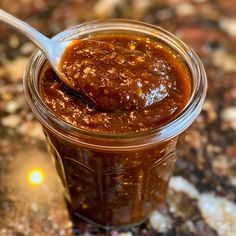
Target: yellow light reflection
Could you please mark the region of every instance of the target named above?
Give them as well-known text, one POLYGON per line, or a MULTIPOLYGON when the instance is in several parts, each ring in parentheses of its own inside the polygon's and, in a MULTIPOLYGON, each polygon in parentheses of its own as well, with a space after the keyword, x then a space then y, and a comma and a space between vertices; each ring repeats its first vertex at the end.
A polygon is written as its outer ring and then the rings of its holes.
POLYGON ((29 183, 32 185, 41 185, 45 180, 45 174, 43 170, 41 169, 32 169, 32 170, 28 172, 27 177, 28 184, 29 183))

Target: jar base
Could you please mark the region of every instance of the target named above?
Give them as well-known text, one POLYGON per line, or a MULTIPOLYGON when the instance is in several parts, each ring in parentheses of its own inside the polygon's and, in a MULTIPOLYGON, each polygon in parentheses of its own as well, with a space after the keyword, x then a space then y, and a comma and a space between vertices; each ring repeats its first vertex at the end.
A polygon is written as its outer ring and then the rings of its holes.
POLYGON ((76 228, 80 228, 83 223, 87 223, 90 224, 95 227, 99 230, 105 231, 116 230, 120 230, 125 231, 132 227, 138 226, 144 223, 148 218, 149 217, 146 217, 141 220, 140 221, 128 224, 114 225, 106 225, 100 224, 88 218, 77 212, 74 212, 71 207, 69 202, 66 199, 66 203, 69 214, 70 219, 72 222, 74 230, 76 228))

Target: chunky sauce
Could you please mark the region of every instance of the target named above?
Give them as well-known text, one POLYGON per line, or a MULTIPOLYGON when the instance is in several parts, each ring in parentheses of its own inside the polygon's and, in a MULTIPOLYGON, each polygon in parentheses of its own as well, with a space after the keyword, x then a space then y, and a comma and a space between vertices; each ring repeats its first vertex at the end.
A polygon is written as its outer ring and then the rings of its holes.
POLYGON ((61 61, 61 70, 71 82, 72 89, 65 86, 57 77, 48 65, 44 67, 40 82, 40 89, 43 99, 50 108, 65 121, 77 127, 101 133, 123 133, 145 131, 160 126, 174 118, 186 104, 190 96, 191 84, 190 74, 187 68, 176 53, 172 50, 159 42, 155 42, 141 37, 124 35, 95 36, 92 40, 75 40, 69 47, 64 54, 61 61))
MULTIPOLYGON (((177 53, 159 42, 154 42, 149 39, 128 35, 102 35, 93 38, 94 42, 83 40, 76 40, 66 52, 62 59, 61 68, 70 81, 73 89, 67 87, 59 80, 47 63, 42 68, 39 86, 41 95, 47 106, 62 119, 73 126, 100 133, 121 133, 138 132, 161 126, 175 118, 189 100, 191 89, 191 79, 189 71, 177 53)), ((154 145, 136 150, 114 150, 110 151, 81 146, 76 142, 72 142, 45 128, 51 151, 54 157, 58 172, 66 189, 70 208, 74 214, 82 216, 103 226, 112 226, 137 223, 144 219, 164 200, 169 180, 175 160, 175 152, 181 138, 177 136, 165 142, 159 142, 154 145)))

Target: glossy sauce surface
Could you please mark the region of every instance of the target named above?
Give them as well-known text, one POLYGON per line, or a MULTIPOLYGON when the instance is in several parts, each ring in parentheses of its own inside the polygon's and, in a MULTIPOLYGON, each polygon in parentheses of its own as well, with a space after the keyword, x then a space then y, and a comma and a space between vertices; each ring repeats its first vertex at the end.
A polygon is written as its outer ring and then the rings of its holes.
POLYGON ((73 90, 69 88, 59 80, 47 63, 42 70, 40 81, 40 91, 43 99, 48 107, 52 110, 66 122, 80 128, 101 133, 126 133, 144 131, 149 129, 158 127, 170 121, 181 111, 188 101, 191 93, 191 77, 188 69, 177 53, 176 53, 168 47, 160 42, 156 42, 149 39, 130 35, 100 35, 88 40, 75 40, 69 47, 64 54, 61 61, 61 69, 71 82, 73 90))

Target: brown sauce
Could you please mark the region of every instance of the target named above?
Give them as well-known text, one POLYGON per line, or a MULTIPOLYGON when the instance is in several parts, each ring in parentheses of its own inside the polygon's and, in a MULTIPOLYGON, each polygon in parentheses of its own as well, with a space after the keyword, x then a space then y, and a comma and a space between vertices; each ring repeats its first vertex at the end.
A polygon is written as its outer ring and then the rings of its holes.
POLYGON ((74 90, 78 91, 78 95, 70 90, 59 80, 50 67, 47 64, 42 71, 40 83, 40 91, 42 96, 48 107, 68 123, 77 127, 101 133, 124 133, 144 131, 153 128, 158 127, 171 120, 181 111, 186 104, 189 98, 191 90, 191 79, 190 74, 187 68, 175 52, 163 44, 135 36, 118 35, 102 36, 97 36, 91 40, 76 40, 69 47, 64 54, 61 61, 61 69, 71 82, 74 90), (95 102, 94 103, 88 102, 87 98, 95 102))
MULTIPOLYGON (((175 118, 187 103, 191 92, 191 77, 188 69, 177 53, 161 43, 135 36, 119 35, 101 36, 94 38, 94 45, 85 40, 78 40, 69 48, 62 59, 61 67, 66 75, 73 83, 74 88, 78 93, 72 91, 60 81, 47 63, 42 68, 39 85, 41 95, 48 108, 63 120, 76 127, 100 133, 124 133, 145 131, 154 128, 159 127, 175 118), (94 101, 95 105, 88 100, 88 98, 94 101)), ((175 151, 179 144, 180 136, 175 137, 165 142, 156 143, 152 146, 133 151, 128 150, 108 151, 85 147, 61 137, 49 130, 45 129, 55 161, 58 172, 70 196, 69 205, 73 213, 82 216, 103 226, 113 226, 137 223, 143 220, 164 200, 175 159, 175 151)))

